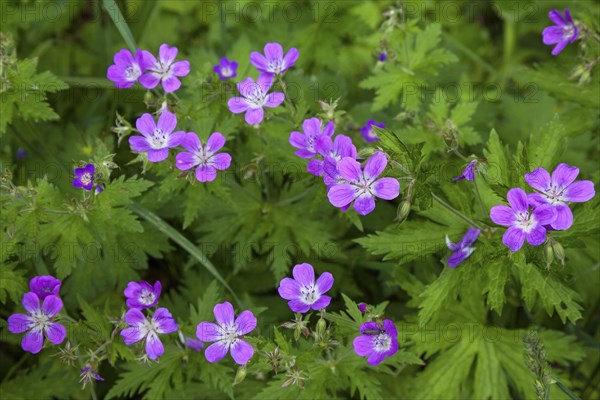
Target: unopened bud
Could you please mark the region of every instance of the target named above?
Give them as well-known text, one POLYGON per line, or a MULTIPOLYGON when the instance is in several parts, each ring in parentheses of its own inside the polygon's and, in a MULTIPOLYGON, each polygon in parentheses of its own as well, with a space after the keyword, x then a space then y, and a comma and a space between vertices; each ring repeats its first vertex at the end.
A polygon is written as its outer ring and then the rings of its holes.
POLYGON ((563 246, 558 242, 554 241, 551 246, 555 257, 560 261, 563 266, 564 264, 565 256, 565 252, 563 246))
POLYGON ((546 262, 547 267, 549 268, 552 263, 554 259, 554 252, 551 243, 547 243, 544 248, 544 258, 546 262))
POLYGON ((154 98, 154 97, 151 91, 147 91, 144 96, 144 103, 148 104, 153 102, 154 98))
POLYGON ((238 370, 235 376, 234 380, 233 385, 236 385, 242 382, 245 378, 247 373, 246 368, 245 366, 241 366, 238 370))
POLYGON ((397 210, 397 220, 398 222, 402 222, 407 218, 409 214, 411 209, 411 205, 410 201, 406 200, 405 199, 400 205, 397 210))
POLYGON ((321 318, 317 323, 316 328, 317 334, 320 336, 318 337, 322 337, 325 332, 326 328, 326 323, 325 319, 321 318))

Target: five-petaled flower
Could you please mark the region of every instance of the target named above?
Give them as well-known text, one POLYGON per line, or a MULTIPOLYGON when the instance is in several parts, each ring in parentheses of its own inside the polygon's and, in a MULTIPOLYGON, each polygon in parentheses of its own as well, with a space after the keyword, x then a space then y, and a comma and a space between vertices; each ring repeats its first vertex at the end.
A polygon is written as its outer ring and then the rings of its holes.
MULTIPOLYGON (((317 138, 314 148, 324 159, 330 158, 336 162, 336 163, 345 157, 350 157, 356 159, 357 155, 357 151, 350 137, 341 134, 336 136, 334 140, 329 135, 322 135, 317 138)), ((312 174, 316 176, 323 176, 325 173, 324 165, 325 161, 317 158, 312 160, 308 163, 307 170, 312 174)), ((324 182, 328 185, 334 182, 328 182, 329 180, 327 175, 324 182)))
POLYGON ((399 195, 399 183, 397 179, 387 177, 383 178, 377 179, 387 166, 387 159, 385 154, 381 152, 376 152, 367 160, 363 171, 359 162, 350 157, 346 157, 337 163, 337 169, 341 177, 348 183, 337 183, 332 186, 328 192, 329 201, 336 207, 344 207, 354 201, 354 207, 357 212, 362 215, 366 215, 375 209, 375 197, 387 200, 391 200, 395 198, 399 195))
POLYGON ((282 46, 278 43, 267 43, 264 48, 264 55, 263 55, 256 51, 251 53, 250 60, 252 64, 256 67, 259 72, 276 75, 283 74, 288 69, 293 66, 298 58, 299 54, 298 50, 296 48, 292 48, 284 55, 282 46))
POLYGON ((144 309, 145 308, 151 308, 157 304, 161 293, 161 284, 159 280, 155 282, 154 286, 143 280, 139 282, 129 282, 127 287, 124 291, 124 294, 127 299, 126 302, 127 307, 132 308, 144 309))
POLYGON ((251 311, 243 311, 236 319, 233 307, 228 301, 223 303, 216 304, 214 308, 214 314, 217 324, 209 322, 202 322, 198 324, 196 334, 199 340, 203 342, 215 342, 205 349, 205 357, 210 362, 216 362, 224 358, 230 350, 232 357, 237 364, 242 365, 246 364, 254 354, 254 350, 252 346, 240 338, 255 329, 257 322, 255 317, 251 311))
POLYGON ((166 308, 158 308, 149 321, 139 309, 131 308, 125 315, 125 321, 130 327, 120 331, 126 345, 131 345, 145 339, 145 350, 147 355, 151 360, 155 360, 164 353, 164 347, 158 335, 159 334, 166 334, 174 332, 178 329, 177 323, 166 308))
POLYGON ((535 207, 545 204, 549 204, 557 211, 557 219, 549 225, 556 230, 565 230, 571 227, 573 223, 573 215, 567 202, 585 202, 593 198, 595 194, 594 186, 593 182, 586 180, 574 182, 579 173, 579 169, 568 165, 563 162, 556 167, 551 176, 544 168, 538 168, 531 172, 525 175, 525 181, 540 193, 528 193, 528 200, 530 204, 535 207))
POLYGON ((244 97, 234 97, 228 100, 228 106, 231 112, 236 114, 245 113, 245 119, 247 123, 251 125, 260 124, 264 117, 264 112, 263 107, 273 108, 279 106, 285 99, 284 94, 280 92, 267 93, 273 85, 274 79, 273 75, 261 73, 256 82, 251 78, 247 78, 237 84, 238 92, 244 97))
POLYGON ((141 153, 147 152, 148 160, 152 162, 159 162, 165 160, 168 156, 168 149, 179 146, 185 138, 185 132, 181 131, 173 132, 177 124, 177 118, 175 114, 165 110, 161 114, 156 124, 151 114, 147 113, 138 118, 136 122, 136 127, 143 136, 129 136, 129 142, 134 151, 141 153))
POLYGON ((45 335, 55 346, 62 343, 66 335, 66 330, 64 326, 54 321, 54 317, 59 313, 63 305, 61 299, 54 295, 49 295, 45 297, 40 308, 40 299, 36 293, 30 292, 23 295, 22 304, 29 315, 17 313, 12 315, 8 318, 8 328, 11 333, 18 333, 27 332, 23 337, 21 345, 23 350, 36 354, 42 349, 45 335))
POLYGON ((356 337, 353 342, 355 353, 360 356, 368 356, 367 363, 372 366, 375 366, 382 362, 386 357, 394 355, 398 350, 397 329, 392 321, 385 319, 382 326, 374 322, 366 322, 360 328, 361 336, 356 337))
POLYGON ((514 188, 508 191, 507 197, 510 207, 503 205, 498 205, 491 208, 490 217, 494 223, 504 226, 509 227, 503 235, 503 242, 511 251, 516 252, 521 248, 526 239, 530 245, 535 246, 541 245, 546 240, 546 230, 545 225, 550 225, 556 220, 556 211, 551 205, 547 204, 541 205, 530 211, 526 193, 521 188, 514 188))
POLYGON ((53 276, 47 275, 42 276, 37 276, 31 279, 29 284, 30 288, 30 291, 36 294, 40 300, 43 300, 50 295, 58 296, 61 286, 61 281, 53 276))
POLYGON ((369 119, 365 125, 365 126, 361 127, 360 131, 364 138, 366 142, 372 142, 379 141, 379 139, 377 135, 373 129, 374 126, 380 128, 385 128, 385 124, 377 122, 373 119, 369 119))
POLYGON ((469 228, 467 232, 458 243, 452 243, 449 238, 446 234, 446 242, 447 246, 453 253, 447 260, 448 265, 453 268, 457 266, 470 256, 476 249, 472 246, 475 242, 479 236, 481 231, 475 228, 469 228))
POLYGON ((543 43, 547 45, 556 45, 551 53, 553 56, 557 56, 565 48, 567 44, 575 41, 578 36, 578 29, 571 16, 568 8, 565 8, 564 12, 565 16, 563 17, 558 10, 552 9, 549 13, 549 18, 555 25, 547 27, 542 31, 543 39, 543 43))
POLYGON ((330 272, 323 272, 315 282, 315 273, 312 265, 305 263, 295 265, 292 272, 294 279, 288 278, 283 278, 280 283, 278 290, 280 296, 284 299, 289 300, 288 305, 293 312, 304 313, 311 309, 318 310, 325 308, 330 304, 331 297, 324 294, 330 290, 335 280, 330 272))
POLYGON ((188 151, 178 153, 176 157, 176 167, 180 170, 188 170, 197 166, 195 173, 196 179, 201 182, 209 182, 214 180, 217 174, 217 170, 224 170, 230 167, 231 161, 231 156, 227 153, 216 154, 224 145, 226 141, 225 137, 221 133, 217 132, 212 133, 204 146, 198 137, 194 132, 188 132, 181 146, 188 151))
POLYGON ((88 191, 92 189, 95 170, 94 164, 86 164, 86 166, 82 168, 75 168, 74 172, 75 174, 75 178, 72 183, 72 186, 76 188, 88 190, 88 191))
POLYGON ((217 74, 221 80, 225 80, 237 77, 237 73, 238 63, 233 60, 229 60, 226 56, 220 59, 219 63, 213 67, 213 71, 217 74))
POLYGON ((334 133, 334 123, 331 121, 324 126, 319 118, 311 118, 303 121, 302 127, 303 129, 303 133, 296 131, 290 132, 289 142, 292 146, 298 149, 295 153, 298 156, 304 158, 309 159, 317 155, 317 151, 315 147, 316 143, 319 138, 324 136, 331 137, 334 133))
POLYGON ((136 49, 135 59, 130 51, 126 49, 122 49, 114 55, 114 64, 107 69, 107 78, 114 82, 116 88, 128 88, 134 85, 136 81, 140 78, 146 65, 145 60, 150 53, 139 49, 136 49))
POLYGON ((161 81, 164 92, 173 92, 179 89, 181 85, 181 81, 176 77, 182 77, 188 75, 190 71, 190 66, 189 61, 179 61, 175 62, 178 53, 178 49, 163 43, 159 49, 159 56, 158 61, 155 56, 148 52, 144 52, 144 61, 145 65, 144 72, 139 78, 139 82, 147 89, 154 89, 161 81))
POLYGON ((475 169, 477 162, 476 160, 472 160, 464 169, 461 174, 461 175, 458 176, 453 178, 453 181, 463 180, 464 179, 469 181, 473 181, 475 178, 475 169))

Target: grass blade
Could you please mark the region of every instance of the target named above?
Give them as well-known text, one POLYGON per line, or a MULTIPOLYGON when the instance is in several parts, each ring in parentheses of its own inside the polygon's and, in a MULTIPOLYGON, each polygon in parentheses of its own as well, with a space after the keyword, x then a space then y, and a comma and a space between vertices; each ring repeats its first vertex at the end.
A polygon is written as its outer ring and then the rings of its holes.
POLYGON ((130 50, 134 53, 137 47, 136 42, 128 25, 125 19, 114 0, 103 0, 103 4, 108 14, 114 23, 130 50))

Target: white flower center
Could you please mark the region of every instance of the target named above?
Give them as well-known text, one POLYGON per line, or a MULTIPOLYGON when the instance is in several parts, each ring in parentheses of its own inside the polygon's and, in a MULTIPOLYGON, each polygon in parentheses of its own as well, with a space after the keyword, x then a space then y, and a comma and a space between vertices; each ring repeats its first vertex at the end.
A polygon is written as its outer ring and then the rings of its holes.
POLYGON ((547 200, 550 204, 556 204, 564 202, 566 200, 563 196, 565 189, 565 188, 558 187, 554 185, 551 186, 551 187, 547 189, 544 193, 547 200))
POLYGON ((227 67, 222 67, 221 70, 221 75, 224 77, 228 77, 232 76, 233 72, 231 68, 227 67))
POLYGON ((86 172, 81 176, 80 181, 85 185, 89 184, 92 180, 92 178, 91 174, 86 172))
POLYGON ((368 133, 367 133, 370 138, 377 138, 377 134, 374 131, 372 127, 370 129, 369 127, 368 133))
POLYGON ((391 337, 384 331, 380 331, 377 335, 373 337, 372 341, 374 350, 378 352, 383 352, 388 351, 391 347, 391 337))
POLYGON ((321 296, 321 294, 318 290, 315 284, 313 282, 313 284, 306 286, 302 286, 300 289, 301 297, 300 295, 300 300, 304 303, 310 305, 314 304, 321 296))
POLYGON ((570 24, 562 27, 563 33, 563 37, 570 38, 574 35, 575 29, 576 28, 572 25, 570 24))
POLYGON ((41 310, 41 309, 30 315, 33 320, 32 324, 32 330, 38 331, 42 331, 46 329, 46 327, 50 325, 50 318, 45 314, 44 314, 41 310))
POLYGON ((284 69, 285 65, 283 59, 276 59, 268 62, 268 70, 273 73, 278 74, 284 69))
POLYGON ((134 81, 138 79, 141 74, 141 70, 139 66, 136 64, 132 64, 125 69, 125 75, 126 79, 130 81, 134 81))
POLYGON ((195 165, 205 165, 207 166, 212 164, 213 153, 212 152, 207 150, 206 148, 201 146, 194 154, 195 158, 195 165))
POLYGON ((246 89, 246 93, 245 95, 247 103, 251 108, 255 109, 262 108, 266 100, 266 93, 264 93, 258 84, 254 84, 246 89))
POLYGON ((516 226, 526 233, 530 233, 537 225, 537 221, 535 220, 534 216, 529 214, 529 212, 525 212, 523 213, 518 213, 517 215, 517 219, 516 226))
POLYGON ((138 328, 143 337, 147 337, 150 333, 158 334, 157 329, 158 331, 158 324, 155 320, 151 319, 151 320, 146 319, 142 324, 140 324, 138 328))
POLYGON ((168 134, 159 129, 155 129, 153 133, 151 138, 147 139, 150 145, 153 149, 161 149, 167 146, 168 138, 168 134))
POLYGON ((236 343, 239 339, 238 340, 239 333, 236 326, 233 324, 225 326, 221 326, 221 335, 219 341, 224 342, 229 347, 230 347, 236 343))
POLYGON ((149 305, 153 303, 154 302, 156 297, 154 293, 146 289, 143 289, 139 297, 140 302, 145 305, 149 305))

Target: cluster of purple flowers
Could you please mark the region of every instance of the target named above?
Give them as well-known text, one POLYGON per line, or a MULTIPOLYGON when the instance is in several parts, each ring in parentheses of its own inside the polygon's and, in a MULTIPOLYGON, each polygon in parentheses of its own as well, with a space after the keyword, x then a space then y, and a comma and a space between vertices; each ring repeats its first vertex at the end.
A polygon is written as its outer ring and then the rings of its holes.
POLYGON ((547 230, 567 230, 573 223, 573 216, 568 203, 573 202, 585 202, 593 198, 595 194, 593 182, 587 180, 574 182, 580 169, 563 163, 558 165, 551 175, 543 168, 538 168, 525 175, 525 180, 536 192, 528 194, 520 188, 513 188, 508 191, 507 197, 510 207, 503 205, 493 206, 490 212, 490 217, 495 224, 509 227, 503 236, 503 242, 511 251, 516 252, 521 248, 525 240, 532 246, 538 246, 545 242, 547 230))
POLYGON ((126 299, 126 304, 129 308, 124 317, 125 322, 130 326, 120 332, 126 345, 130 346, 141 341, 145 341, 145 351, 148 358, 154 361, 164 353, 164 347, 158 335, 161 334, 168 334, 177 331, 178 327, 177 323, 166 308, 157 308, 150 317, 143 314, 143 309, 147 312, 158 304, 158 300, 161 292, 161 284, 157 281, 153 286, 144 280, 139 282, 130 282, 124 292, 126 299))
POLYGON ((66 336, 66 328, 61 324, 55 321, 58 314, 61 310, 63 306, 62 300, 58 297, 61 285, 61 281, 51 276, 37 276, 30 280, 30 291, 24 294, 22 300, 23 308, 27 311, 29 315, 17 313, 11 315, 8 319, 8 328, 10 332, 16 334, 26 332, 22 340, 21 345, 23 350, 36 354, 40 352, 44 343, 44 337, 48 339, 51 343, 57 345, 62 343, 66 336))
POLYGON ((177 77, 183 77, 189 74, 190 70, 190 65, 188 61, 175 61, 178 53, 178 49, 163 43, 159 49, 159 55, 158 60, 150 51, 136 49, 135 58, 129 50, 123 49, 116 53, 114 57, 114 64, 109 67, 107 71, 107 78, 113 82, 117 88, 129 88, 138 82, 145 88, 151 90, 161 84, 166 93, 174 92, 180 88, 181 82, 177 77))
MULTIPOLYGON (((229 99, 228 106, 231 112, 236 114, 245 113, 245 121, 251 125, 259 125, 264 118, 264 107, 275 108, 285 101, 285 94, 281 92, 269 92, 274 82, 275 77, 283 74, 294 65, 299 55, 297 48, 292 48, 284 55, 283 47, 278 43, 267 43, 264 48, 264 55, 258 52, 251 52, 250 61, 260 74, 256 82, 249 77, 238 83, 237 88, 241 96, 229 99)), ((221 59, 221 63, 213 68, 221 79, 226 79, 227 73, 232 70, 233 66, 227 59, 221 59)), ((238 64, 234 62, 236 69, 238 64)))

